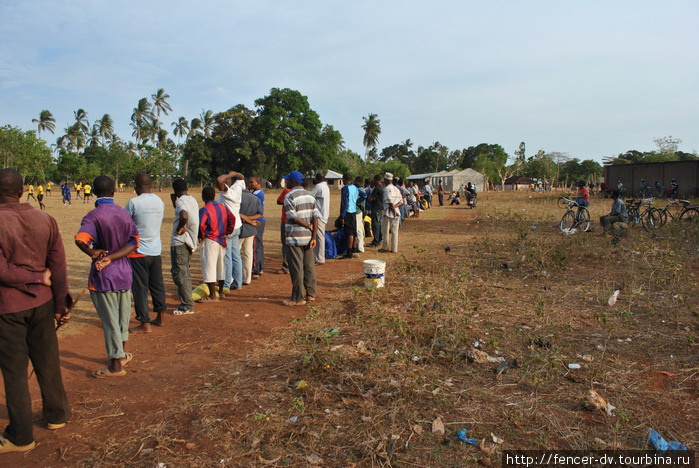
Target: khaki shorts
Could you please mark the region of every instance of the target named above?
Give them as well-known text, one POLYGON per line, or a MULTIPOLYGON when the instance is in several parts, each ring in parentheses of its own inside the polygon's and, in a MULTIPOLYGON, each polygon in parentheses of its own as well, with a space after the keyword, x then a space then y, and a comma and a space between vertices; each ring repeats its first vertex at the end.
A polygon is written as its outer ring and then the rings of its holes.
POLYGON ((202 274, 204 283, 214 283, 225 280, 225 270, 224 266, 225 252, 225 248, 220 244, 208 238, 203 240, 200 253, 202 268, 202 274))

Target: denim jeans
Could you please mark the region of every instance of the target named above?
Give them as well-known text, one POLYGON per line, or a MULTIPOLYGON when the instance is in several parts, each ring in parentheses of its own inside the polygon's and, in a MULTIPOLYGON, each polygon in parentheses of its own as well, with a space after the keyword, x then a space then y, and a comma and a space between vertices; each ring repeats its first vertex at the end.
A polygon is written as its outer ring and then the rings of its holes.
POLYGON ((242 287, 242 262, 240 252, 240 242, 239 238, 241 230, 238 228, 230 235, 226 237, 226 241, 227 245, 225 255, 225 277, 224 286, 225 288, 238 287, 242 287))

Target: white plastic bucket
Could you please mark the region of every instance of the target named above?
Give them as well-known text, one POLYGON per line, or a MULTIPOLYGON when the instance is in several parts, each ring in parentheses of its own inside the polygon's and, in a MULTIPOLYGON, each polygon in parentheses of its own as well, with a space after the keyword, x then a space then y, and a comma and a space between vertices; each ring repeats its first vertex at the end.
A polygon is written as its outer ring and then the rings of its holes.
POLYGON ((379 260, 365 260, 364 263, 365 287, 374 288, 382 288, 385 284, 385 272, 386 262, 379 260))

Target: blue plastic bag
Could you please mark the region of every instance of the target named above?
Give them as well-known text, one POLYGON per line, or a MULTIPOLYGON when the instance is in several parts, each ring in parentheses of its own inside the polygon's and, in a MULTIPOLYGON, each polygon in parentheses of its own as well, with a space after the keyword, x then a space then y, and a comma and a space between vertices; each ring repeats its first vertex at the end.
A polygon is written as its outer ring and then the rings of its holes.
POLYGON ((469 444, 474 445, 478 445, 479 441, 474 440, 467 437, 467 430, 465 429, 461 429, 457 434, 458 438, 462 441, 469 444))
POLYGON ((650 444, 663 455, 667 450, 676 451, 687 451, 688 449, 685 445, 677 441, 666 441, 659 433, 652 429, 648 427, 648 435, 650 444))

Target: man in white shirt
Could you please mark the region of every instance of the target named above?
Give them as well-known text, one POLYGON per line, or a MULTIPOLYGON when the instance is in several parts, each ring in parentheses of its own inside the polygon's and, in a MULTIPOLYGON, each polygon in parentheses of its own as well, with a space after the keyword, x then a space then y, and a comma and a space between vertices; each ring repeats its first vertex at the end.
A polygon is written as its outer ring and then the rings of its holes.
POLYGON ((225 271, 224 289, 234 289, 238 290, 242 288, 243 280, 242 262, 240 252, 240 235, 242 223, 240 221, 240 207, 242 194, 246 187, 244 175, 238 172, 232 171, 227 174, 222 175, 217 178, 217 185, 220 193, 217 201, 226 205, 236 219, 235 228, 232 234, 226 236, 225 271))
POLYGON ((314 251, 315 262, 317 265, 325 263, 325 235, 326 225, 329 218, 330 208, 330 191, 327 182, 323 173, 317 173, 314 179, 315 187, 311 193, 314 197, 316 201, 316 207, 321 216, 317 220, 318 226, 317 230, 316 245, 314 251))
POLYGON ((177 288, 180 305, 173 311, 173 315, 193 314, 194 302, 192 298, 192 285, 190 273, 191 254, 196 250, 198 243, 199 209, 197 200, 188 194, 188 188, 185 180, 179 178, 174 180, 172 184, 173 190, 171 197, 175 211, 171 241, 171 273, 173 281, 177 288))
POLYGON ((135 191, 138 196, 129 200, 125 208, 132 218, 138 229, 139 235, 139 243, 137 249, 129 255, 133 277, 132 293, 136 318, 141 324, 129 331, 133 333, 151 333, 151 323, 161 326, 164 324, 162 314, 165 310, 165 291, 163 282, 161 253, 162 249, 160 234, 164 211, 164 204, 158 195, 151 193, 151 176, 146 173, 140 173, 135 176, 135 191), (156 319, 151 322, 148 301, 149 291, 151 297, 156 319))
POLYGON ((427 180, 423 189, 424 196, 428 203, 428 207, 430 207, 431 209, 432 203, 432 189, 429 182, 427 180))
POLYGON ((384 178, 384 185, 385 185, 383 197, 384 210, 382 216, 382 247, 378 252, 390 252, 394 253, 398 251, 398 233, 401 219, 400 212, 400 208, 403 204, 403 198, 401 192, 393 183, 393 174, 386 172, 384 178))

